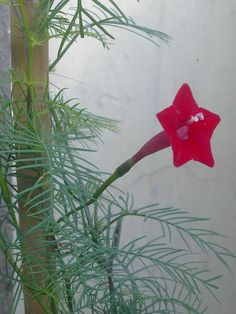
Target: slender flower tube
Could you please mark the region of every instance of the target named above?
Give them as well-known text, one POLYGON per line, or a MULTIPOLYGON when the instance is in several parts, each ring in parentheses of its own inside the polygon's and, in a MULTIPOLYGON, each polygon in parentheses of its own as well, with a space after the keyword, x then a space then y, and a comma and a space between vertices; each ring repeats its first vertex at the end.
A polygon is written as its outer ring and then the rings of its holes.
MULTIPOLYGON (((178 167, 191 160, 195 160, 213 168, 214 162, 213 156, 211 151, 210 140, 214 130, 220 121, 220 117, 218 115, 198 106, 192 95, 189 85, 185 83, 179 90, 176 95, 172 105, 158 113, 156 115, 164 130, 153 137, 142 146, 141 149, 125 162, 120 165, 102 184, 93 195, 91 199, 77 208, 76 210, 80 210, 95 202, 107 187, 120 177, 127 173, 138 161, 149 155, 171 146, 173 151, 173 161, 175 166, 178 167)), ((67 216, 71 215, 75 210, 67 213, 67 216)))
POLYGON ((147 142, 146 142, 140 150, 132 157, 131 158, 131 163, 135 164, 143 158, 158 151, 168 147, 172 145, 171 144, 169 137, 165 131, 162 131, 153 137, 147 142))

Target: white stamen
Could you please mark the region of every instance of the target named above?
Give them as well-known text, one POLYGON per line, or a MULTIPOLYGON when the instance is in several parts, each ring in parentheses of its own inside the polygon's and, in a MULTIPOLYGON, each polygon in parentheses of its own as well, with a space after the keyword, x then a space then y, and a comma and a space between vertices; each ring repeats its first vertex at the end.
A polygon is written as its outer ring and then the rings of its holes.
POLYGON ((192 124, 193 122, 197 122, 201 120, 204 120, 204 116, 202 112, 200 112, 198 113, 193 116, 191 116, 191 117, 187 122, 188 125, 192 124))

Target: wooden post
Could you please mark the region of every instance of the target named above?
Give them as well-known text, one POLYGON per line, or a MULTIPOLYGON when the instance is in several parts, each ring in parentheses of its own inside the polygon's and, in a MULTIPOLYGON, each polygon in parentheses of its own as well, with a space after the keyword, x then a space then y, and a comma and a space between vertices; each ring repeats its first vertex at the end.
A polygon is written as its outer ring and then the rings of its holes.
MULTIPOLYGON (((40 33, 40 42, 34 41, 34 36, 38 30, 33 28, 40 17, 40 0, 16 0, 16 6, 11 7, 11 54, 14 77, 21 81, 21 87, 16 80, 13 84, 13 90, 14 112, 15 118, 27 127, 30 125, 40 136, 47 137, 50 133, 50 117, 46 103, 48 92, 48 44, 47 37, 40 33)), ((21 234, 22 268, 25 282, 24 289, 25 314, 34 314, 57 313, 53 295, 53 282, 52 277, 55 270, 55 263, 53 250, 49 243, 50 236, 48 227, 44 226, 42 222, 50 213, 39 214, 35 216, 29 215, 38 211, 38 209, 25 207, 25 199, 28 197, 33 197, 37 195, 37 189, 32 196, 24 192, 24 197, 19 203, 19 219, 21 234), (28 289, 28 284, 31 284, 32 289, 28 289), (34 227, 34 231, 28 232, 34 227)), ((21 192, 35 184, 39 178, 43 176, 45 170, 43 166, 37 170, 32 169, 22 170, 17 170, 17 180, 18 192, 21 192)), ((32 156, 22 153, 16 157, 24 161, 15 165, 28 165, 31 163, 23 160, 32 156)), ((27 147, 31 147, 29 142, 27 147)), ((43 192, 39 190, 38 193, 43 192)))

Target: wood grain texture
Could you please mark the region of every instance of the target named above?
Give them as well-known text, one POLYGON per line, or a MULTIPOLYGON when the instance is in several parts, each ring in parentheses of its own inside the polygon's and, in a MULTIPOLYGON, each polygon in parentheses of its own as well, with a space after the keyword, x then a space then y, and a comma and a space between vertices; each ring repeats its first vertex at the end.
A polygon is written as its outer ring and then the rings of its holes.
MULTIPOLYGON (((43 138, 50 134, 50 116, 45 103, 47 99, 48 79, 48 44, 47 40, 32 44, 26 34, 26 30, 19 27, 19 16, 22 16, 22 12, 16 8, 11 10, 11 49, 12 67, 16 76, 23 84, 20 86, 14 81, 13 86, 14 114, 16 119, 20 122, 27 128, 30 124, 36 133, 43 138)), ((49 231, 47 226, 39 226, 49 213, 38 213, 39 208, 32 208, 25 205, 28 197, 37 197, 37 194, 42 193, 41 189, 36 190, 31 195, 24 193, 19 204, 19 220, 22 237, 21 246, 23 265, 23 272, 26 283, 24 287, 24 301, 26 314, 35 314, 56 313, 51 310, 52 299, 48 292, 48 287, 50 284, 50 277, 54 268, 54 257, 52 248, 47 244, 49 231), (30 291, 27 287, 29 283, 35 290, 34 292, 30 291), (30 230, 34 228, 33 232, 30 230), (37 215, 31 216, 36 213, 37 215)), ((30 168, 32 162, 25 159, 37 157, 39 158, 45 157, 40 152, 36 157, 34 153, 24 153, 16 156, 23 161, 17 163, 18 166, 27 166, 28 170, 17 170, 17 180, 18 192, 22 192, 31 187, 43 176, 46 171, 43 165, 35 168, 30 168)), ((40 1, 24 0, 23 8, 25 19, 30 35, 38 34, 35 27, 40 11, 40 1)), ((31 146, 29 142, 27 149, 31 146)), ((21 146, 19 149, 25 148, 21 146)))

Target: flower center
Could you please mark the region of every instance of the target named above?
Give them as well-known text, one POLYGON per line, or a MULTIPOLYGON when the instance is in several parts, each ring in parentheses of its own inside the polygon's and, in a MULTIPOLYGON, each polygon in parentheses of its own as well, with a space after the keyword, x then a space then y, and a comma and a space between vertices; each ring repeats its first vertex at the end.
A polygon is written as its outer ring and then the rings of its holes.
POLYGON ((177 129, 177 134, 179 138, 183 140, 187 140, 189 137, 188 133, 189 127, 186 125, 177 129))
POLYGON ((191 115, 190 119, 187 121, 188 126, 189 125, 193 123, 195 123, 201 120, 204 120, 204 116, 202 112, 200 112, 194 115, 191 115))
POLYGON ((189 137, 189 125, 196 123, 201 120, 204 120, 204 114, 201 112, 194 114, 193 116, 192 114, 190 118, 187 122, 187 124, 177 129, 177 132, 176 130, 178 137, 182 140, 187 140, 189 137))

